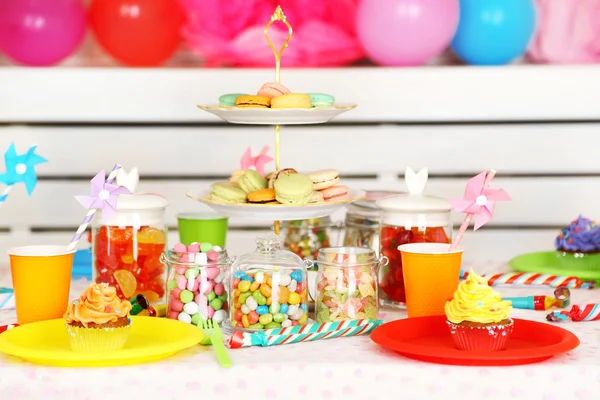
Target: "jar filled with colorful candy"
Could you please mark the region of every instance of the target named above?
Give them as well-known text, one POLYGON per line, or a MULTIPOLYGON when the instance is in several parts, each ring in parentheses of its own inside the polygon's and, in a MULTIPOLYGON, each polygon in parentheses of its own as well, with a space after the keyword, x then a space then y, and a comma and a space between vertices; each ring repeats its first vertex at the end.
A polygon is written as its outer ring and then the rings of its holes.
POLYGON ((98 283, 107 283, 117 289, 117 294, 124 300, 132 299, 136 294, 142 294, 152 304, 163 302, 165 297, 166 266, 161 262, 161 256, 165 252, 167 243, 167 227, 165 221, 165 209, 169 204, 164 197, 152 194, 141 194, 137 195, 119 195, 116 211, 107 218, 103 218, 101 210, 97 212, 92 224, 93 266, 93 280, 98 283))
POLYGON ((282 221, 282 231, 284 239, 284 248, 294 253, 303 259, 315 260, 318 252, 321 248, 331 247, 334 227, 330 217, 326 217, 303 220, 282 221))
POLYGON ((168 267, 167 290, 167 318, 176 319, 182 322, 198 325, 199 319, 211 319, 219 325, 228 318, 229 300, 227 286, 227 278, 231 261, 226 251, 218 246, 214 246, 208 243, 193 243, 188 246, 177 244, 164 259, 168 267))
POLYGON ((308 297, 307 274, 306 266, 302 259, 289 250, 282 249, 281 239, 277 235, 270 233, 258 237, 256 241, 257 246, 255 251, 241 256, 233 263, 230 290, 230 321, 233 329, 259 330, 302 325, 308 321, 308 297))
POLYGON ((381 236, 380 254, 388 258, 388 264, 380 269, 379 276, 379 297, 381 306, 404 307, 406 300, 401 255, 398 246, 409 243, 435 242, 444 243, 450 243, 452 237, 451 204, 444 199, 430 196, 414 195, 402 195, 377 201, 377 206, 382 210, 380 238, 381 236))
POLYGON ((343 246, 350 247, 358 247, 372 249, 378 254, 380 250, 380 242, 379 238, 380 230, 379 222, 380 218, 380 211, 376 204, 377 200, 394 196, 401 194, 401 192, 385 191, 368 191, 364 199, 352 203, 347 206, 347 211, 344 226, 344 231, 343 246))
POLYGON ((378 319, 379 304, 378 299, 378 271, 380 267, 387 265, 387 258, 378 259, 374 250, 355 247, 334 247, 320 250, 318 256, 317 290, 316 305, 316 322, 322 323, 347 320, 364 319, 378 319))

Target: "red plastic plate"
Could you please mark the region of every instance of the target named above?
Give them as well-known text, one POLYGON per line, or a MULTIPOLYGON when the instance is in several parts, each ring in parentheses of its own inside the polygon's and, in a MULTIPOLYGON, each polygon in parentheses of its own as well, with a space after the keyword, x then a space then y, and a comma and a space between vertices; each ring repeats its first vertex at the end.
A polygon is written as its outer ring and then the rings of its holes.
POLYGON ((513 333, 505 350, 494 352, 474 352, 459 350, 455 347, 447 326, 445 316, 431 316, 403 319, 386 323, 375 329, 371 334, 371 339, 376 343, 409 358, 433 363, 468 366, 504 366, 530 364, 546 360, 556 355, 570 351, 579 346, 580 340, 572 333, 555 325, 520 319, 513 319, 515 323, 513 333))

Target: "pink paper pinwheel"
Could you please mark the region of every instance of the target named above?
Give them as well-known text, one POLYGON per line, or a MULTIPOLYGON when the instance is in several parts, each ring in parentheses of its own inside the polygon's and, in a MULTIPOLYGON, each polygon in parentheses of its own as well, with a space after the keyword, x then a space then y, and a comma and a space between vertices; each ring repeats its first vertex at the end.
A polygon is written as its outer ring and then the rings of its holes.
POLYGON ((246 150, 242 157, 240 161, 240 169, 245 170, 253 168, 260 174, 264 176, 265 172, 264 168, 266 164, 274 160, 266 154, 269 150, 269 146, 264 146, 262 149, 260 154, 256 156, 252 156, 250 145, 246 150))
POLYGON ((85 207, 89 209, 101 209, 102 213, 103 219, 108 217, 116 211, 118 195, 125 194, 132 194, 130 190, 123 186, 120 186, 105 182, 105 171, 101 170, 91 181, 90 192, 90 196, 76 196, 76 199, 85 207))
POLYGON ((448 199, 455 210, 467 214, 454 240, 450 249, 451 251, 455 249, 462 238, 474 215, 476 219, 474 230, 478 230, 482 226, 490 221, 494 213, 496 202, 501 201, 510 201, 511 199, 504 190, 491 188, 489 186, 492 180, 495 175, 496 171, 490 169, 489 173, 483 172, 470 179, 467 183, 464 197, 460 199, 448 199))

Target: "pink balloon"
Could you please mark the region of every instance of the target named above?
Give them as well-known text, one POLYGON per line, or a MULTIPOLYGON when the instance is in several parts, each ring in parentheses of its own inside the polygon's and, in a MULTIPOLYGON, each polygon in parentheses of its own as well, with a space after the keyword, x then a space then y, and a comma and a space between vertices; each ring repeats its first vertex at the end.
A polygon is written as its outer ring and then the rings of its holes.
POLYGON ((421 65, 442 53, 449 45, 457 28, 459 15, 459 7, 458 0, 360 0, 357 12, 357 33, 364 50, 371 59, 378 64, 390 66, 408 66, 421 65))
POLYGON ((58 63, 73 53, 81 43, 84 36, 86 25, 86 12, 81 0, 0 0, 0 50, 17 63, 33 66, 46 66, 58 63))

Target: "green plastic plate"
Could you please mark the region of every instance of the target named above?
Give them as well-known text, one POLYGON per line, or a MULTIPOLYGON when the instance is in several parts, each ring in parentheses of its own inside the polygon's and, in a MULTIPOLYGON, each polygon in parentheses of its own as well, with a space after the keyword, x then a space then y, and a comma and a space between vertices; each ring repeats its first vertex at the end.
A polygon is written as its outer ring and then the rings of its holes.
POLYGON ((512 269, 519 272, 538 273, 566 276, 574 276, 584 280, 593 280, 600 284, 600 254, 596 254, 576 256, 572 254, 565 254, 555 251, 530 253, 518 256, 509 261, 509 264, 512 269))

